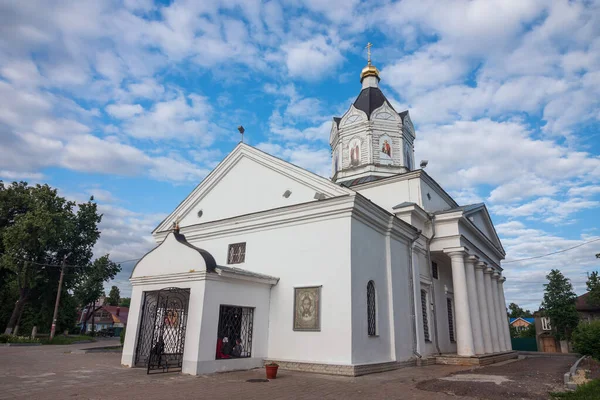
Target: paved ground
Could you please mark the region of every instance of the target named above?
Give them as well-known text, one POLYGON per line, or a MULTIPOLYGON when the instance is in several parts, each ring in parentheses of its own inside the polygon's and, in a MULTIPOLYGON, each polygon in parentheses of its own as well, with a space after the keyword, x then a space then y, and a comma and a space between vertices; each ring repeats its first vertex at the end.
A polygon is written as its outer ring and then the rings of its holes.
POLYGON ((564 390, 563 376, 577 360, 576 356, 563 357, 534 357, 521 360, 512 360, 469 371, 462 371, 448 377, 420 382, 416 385, 418 389, 457 395, 496 400, 502 400, 514 398, 521 399, 549 399, 549 392, 564 390))
MULTIPOLYGON (((104 342, 64 346, 13 347, 0 347, 0 399, 174 399, 330 399, 469 399, 465 395, 492 399, 503 392, 502 399, 512 397, 509 390, 515 385, 525 385, 525 380, 533 380, 535 387, 546 387, 544 382, 550 377, 554 383, 569 368, 565 359, 559 365, 546 359, 541 362, 525 360, 503 366, 472 369, 467 367, 447 366, 442 365, 419 368, 406 368, 394 371, 354 378, 329 376, 285 371, 279 371, 278 380, 261 383, 248 383, 246 379, 265 378, 263 369, 195 377, 174 373, 147 376, 143 369, 128 369, 120 366, 120 355, 116 353, 82 353, 80 349, 95 346, 104 346, 110 343, 104 342), (443 380, 439 378, 460 376, 465 374, 496 375, 505 376, 512 381, 498 385, 487 382, 460 382, 443 380)), ((526 392, 520 392, 519 398, 533 398, 526 392)))

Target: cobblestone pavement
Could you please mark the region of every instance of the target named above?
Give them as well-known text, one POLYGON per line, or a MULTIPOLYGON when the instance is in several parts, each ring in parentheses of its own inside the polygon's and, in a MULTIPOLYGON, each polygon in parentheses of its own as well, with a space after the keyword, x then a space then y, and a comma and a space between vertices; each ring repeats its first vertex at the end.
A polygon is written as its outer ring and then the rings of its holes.
POLYGON ((420 380, 443 376, 466 369, 458 366, 434 366, 419 368, 408 368, 355 378, 330 376, 279 370, 278 379, 269 382, 251 383, 245 380, 255 378, 264 378, 264 369, 200 376, 196 377, 177 373, 146 375, 145 370, 120 367, 120 353, 82 353, 79 349, 95 346, 106 346, 106 342, 91 344, 62 346, 14 347, 0 347, 0 399, 170 399, 345 399, 461 399, 455 396, 418 390, 414 385, 420 380))
MULTIPOLYGON (((474 368, 441 365, 418 368, 404 368, 399 370, 353 378, 284 371, 280 370, 277 379, 269 382, 251 383, 245 380, 265 377, 263 369, 200 376, 196 377, 177 373, 146 375, 145 370, 125 368, 120 365, 120 353, 83 353, 80 349, 111 344, 105 341, 92 344, 83 344, 66 346, 0 347, 0 399, 166 399, 319 399, 466 399, 473 397, 488 398, 486 386, 497 384, 482 382, 472 383, 445 381, 437 379, 465 373, 492 374, 494 368, 501 375, 506 373, 503 367, 474 368), (456 389, 455 385, 465 385, 476 389, 460 391, 456 389)), ((511 387, 505 383, 491 389, 494 396, 499 389, 511 387)), ((541 377, 530 373, 529 378, 537 380, 541 377)), ((506 365, 511 371, 515 363, 506 365)))

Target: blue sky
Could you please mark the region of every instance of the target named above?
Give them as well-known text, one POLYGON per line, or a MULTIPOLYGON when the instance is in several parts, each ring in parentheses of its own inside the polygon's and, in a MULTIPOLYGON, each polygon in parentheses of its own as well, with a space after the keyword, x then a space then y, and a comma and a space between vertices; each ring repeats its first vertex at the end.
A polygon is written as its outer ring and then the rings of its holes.
MULTIPOLYGON (((138 258, 153 245, 150 232, 239 141, 238 124, 246 127, 246 142, 327 177, 330 171, 328 135, 332 116, 341 116, 360 91, 359 74, 366 61, 365 44, 373 41, 373 62, 381 71, 381 87, 397 110, 409 109, 417 130, 416 158, 429 160, 428 172, 462 204, 486 201, 507 252, 507 260, 544 254, 599 237, 600 206, 600 4, 595 1, 463 1, 417 0, 364 2, 354 0, 188 1, 115 0, 13 1, 0 2, 0 179, 50 183, 70 198, 82 200, 93 194, 105 215, 96 254, 110 253, 114 260, 138 258)), ((600 241, 556 256, 506 265, 506 298, 536 309, 542 297, 543 276, 552 268, 560 268, 574 283, 578 293, 583 293, 586 272, 599 268, 600 241)), ((133 263, 126 263, 117 281, 125 295, 129 292, 127 278, 133 263)))

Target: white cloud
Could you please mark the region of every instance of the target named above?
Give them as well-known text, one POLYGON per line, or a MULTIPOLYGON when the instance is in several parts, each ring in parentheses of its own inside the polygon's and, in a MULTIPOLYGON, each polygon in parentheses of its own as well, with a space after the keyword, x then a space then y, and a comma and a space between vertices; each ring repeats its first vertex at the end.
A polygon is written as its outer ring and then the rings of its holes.
POLYGON ((512 218, 521 217, 529 217, 539 219, 543 219, 544 222, 553 223, 558 223, 564 221, 573 214, 585 209, 596 208, 600 205, 600 201, 586 200, 574 198, 565 200, 559 200, 546 197, 541 197, 524 204, 511 206, 501 205, 492 206, 491 210, 497 215, 507 216, 512 218))
POLYGON ((142 113, 144 111, 143 107, 139 104, 111 104, 106 107, 107 113, 116 118, 121 119, 126 119, 142 113))
POLYGON ((598 236, 586 235, 579 238, 567 238, 552 234, 542 230, 529 228, 520 221, 511 221, 506 223, 497 224, 496 228, 507 252, 507 259, 503 266, 507 280, 504 286, 508 302, 514 302, 529 309, 536 310, 539 306, 543 297, 543 284, 547 282, 545 277, 551 269, 559 269, 566 277, 571 279, 575 289, 578 294, 585 292, 585 273, 597 269, 597 261, 594 256, 599 242, 592 243, 561 253, 545 257, 515 262, 509 261, 547 254, 579 245, 587 241, 598 238, 598 236))
POLYGON ((296 77, 312 81, 323 79, 334 73, 336 69, 344 60, 339 48, 339 44, 334 43, 329 39, 323 35, 319 35, 308 40, 288 43, 283 46, 283 49, 286 54, 286 64, 290 77, 296 77))

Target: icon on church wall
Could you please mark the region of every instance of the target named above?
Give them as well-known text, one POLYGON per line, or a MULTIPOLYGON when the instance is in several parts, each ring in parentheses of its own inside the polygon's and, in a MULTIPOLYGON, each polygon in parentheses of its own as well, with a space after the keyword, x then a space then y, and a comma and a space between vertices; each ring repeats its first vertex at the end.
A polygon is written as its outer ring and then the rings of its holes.
POLYGON ((294 325, 293 329, 296 331, 320 331, 320 286, 316 287, 308 287, 294 288, 294 325))
POLYGON ((352 139, 349 144, 350 161, 350 165, 352 166, 356 166, 360 165, 361 161, 361 144, 360 139, 356 138, 357 139, 352 139))
POLYGON ((387 135, 382 135, 379 140, 380 147, 379 160, 379 164, 392 164, 393 160, 392 159, 392 139, 387 135))

